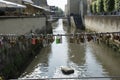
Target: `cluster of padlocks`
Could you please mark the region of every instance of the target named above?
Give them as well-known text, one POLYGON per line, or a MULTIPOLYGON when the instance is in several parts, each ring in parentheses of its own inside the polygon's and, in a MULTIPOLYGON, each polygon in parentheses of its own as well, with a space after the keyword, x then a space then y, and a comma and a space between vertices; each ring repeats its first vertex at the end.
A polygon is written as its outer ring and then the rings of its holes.
POLYGON ((54 36, 50 35, 45 36, 41 34, 42 35, 37 36, 39 35, 0 35, 0 47, 6 45, 4 44, 9 44, 9 46, 13 46, 17 44, 19 42, 25 43, 26 42, 30 42, 28 43, 34 45, 39 44, 43 44, 43 46, 46 46, 50 44, 54 41, 54 36))
POLYGON ((112 32, 110 33, 85 33, 71 34, 61 34, 55 35, 56 37, 56 43, 62 43, 62 36, 68 36, 69 42, 70 43, 78 43, 76 44, 83 43, 92 41, 95 42, 106 41, 113 40, 114 41, 115 40, 120 41, 120 32, 112 32))
POLYGON ((120 33, 91 33, 87 34, 77 34, 72 36, 71 35, 69 39, 70 43, 83 43, 92 41, 95 42, 105 41, 108 40, 108 41, 111 40, 115 41, 114 40, 120 41, 120 33))
POLYGON ((54 39, 56 42, 56 44, 58 44, 62 43, 62 37, 65 36, 69 37, 69 42, 72 43, 83 43, 87 41, 87 42, 94 41, 94 42, 97 41, 104 40, 108 40, 113 39, 111 40, 116 40, 120 41, 120 33, 118 32, 114 33, 87 33, 71 34, 55 34, 57 35, 52 34, 48 34, 44 35, 42 34, 37 35, 39 34, 33 35, 0 35, 0 46, 4 45, 6 43, 10 44, 12 46, 16 44, 16 43, 21 41, 22 42, 29 41, 30 44, 34 45, 39 44, 43 44, 43 46, 46 46, 52 43, 53 43, 54 39))

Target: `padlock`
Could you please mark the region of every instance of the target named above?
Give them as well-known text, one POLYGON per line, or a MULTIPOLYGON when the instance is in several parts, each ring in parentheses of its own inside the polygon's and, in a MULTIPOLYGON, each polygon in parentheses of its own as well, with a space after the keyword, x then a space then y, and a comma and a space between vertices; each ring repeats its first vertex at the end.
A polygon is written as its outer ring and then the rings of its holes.
POLYGON ((102 39, 103 38, 103 34, 101 33, 96 36, 100 37, 102 39))
POLYGON ((91 36, 93 37, 93 42, 96 42, 97 40, 97 36, 95 35, 91 36))
POLYGON ((38 45, 40 43, 39 39, 41 38, 37 36, 36 39, 38 45))
POLYGON ((54 42, 55 38, 56 37, 52 36, 51 41, 52 42, 54 42))
POLYGON ((36 43, 36 38, 32 38, 32 44, 35 45, 36 43))
POLYGON ((83 43, 85 42, 84 35, 81 35, 80 38, 80 42, 83 43))
POLYGON ((51 44, 52 42, 52 37, 49 33, 47 36, 47 40, 48 44, 51 44))
POLYGON ((58 44, 62 43, 62 36, 58 35, 57 37, 56 35, 56 44, 58 44))
POLYGON ((60 36, 60 43, 62 43, 62 36, 60 36))
POLYGON ((117 33, 116 38, 116 40, 119 40, 119 35, 117 33))
POLYGON ((90 42, 90 41, 94 39, 93 38, 90 34, 88 35, 87 36, 87 41, 90 42))
POLYGON ((110 39, 111 37, 110 33, 109 35, 108 33, 106 36, 106 39, 110 39))
POLYGON ((10 45, 13 46, 17 43, 16 42, 13 37, 10 39, 10 45))
POLYGON ((118 34, 113 34, 113 40, 119 40, 119 38, 118 34))
POLYGON ((76 40, 77 44, 80 44, 80 35, 77 35, 76 40))
POLYGON ((55 39, 55 37, 51 35, 50 38, 50 43, 53 43, 55 39))
POLYGON ((74 37, 70 37, 69 40, 70 43, 74 43, 74 37))
POLYGON ((39 42, 42 43, 43 41, 43 35, 41 34, 39 38, 39 42))
POLYGON ((2 39, 0 39, 0 47, 2 47, 3 43, 2 39))
POLYGON ((59 44, 60 43, 60 39, 57 35, 56 40, 56 44, 59 44))

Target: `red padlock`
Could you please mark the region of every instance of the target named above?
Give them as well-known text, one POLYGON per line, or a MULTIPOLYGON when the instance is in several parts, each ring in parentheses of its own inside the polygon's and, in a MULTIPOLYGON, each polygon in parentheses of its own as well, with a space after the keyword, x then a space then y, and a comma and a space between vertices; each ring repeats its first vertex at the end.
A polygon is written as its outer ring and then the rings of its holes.
POLYGON ((32 44, 35 45, 36 43, 36 38, 32 38, 32 44))

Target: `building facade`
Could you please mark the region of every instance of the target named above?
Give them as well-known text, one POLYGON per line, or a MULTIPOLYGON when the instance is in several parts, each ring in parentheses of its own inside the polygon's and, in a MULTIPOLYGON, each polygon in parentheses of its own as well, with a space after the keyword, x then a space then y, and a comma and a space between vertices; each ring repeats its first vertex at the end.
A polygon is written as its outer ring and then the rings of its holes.
MULTIPOLYGON (((15 14, 19 14, 20 13, 26 15, 30 15, 37 14, 41 12, 41 9, 37 8, 31 5, 33 5, 34 4, 32 0, 6 0, 14 3, 16 3, 21 4, 26 6, 27 7, 23 9, 19 9, 15 8, 17 9, 12 13, 15 14)), ((10 13, 10 12, 9 11, 9 13, 10 13)))
POLYGON ((48 0, 31 0, 33 1, 35 5, 45 7, 43 6, 48 6, 47 1, 48 0))
POLYGON ((65 16, 67 16, 68 12, 68 5, 66 3, 65 8, 65 16))
POLYGON ((80 1, 81 0, 67 0, 67 9, 68 15, 75 14, 79 14, 79 9, 80 11, 79 7, 80 3, 79 5, 80 1))
POLYGON ((87 6, 87 0, 67 0, 67 5, 65 6, 65 10, 67 11, 65 11, 67 15, 76 14, 77 15, 86 14, 87 6))
POLYGON ((35 5, 43 7, 49 10, 50 10, 50 8, 48 4, 47 5, 47 0, 32 0, 34 4, 35 5))

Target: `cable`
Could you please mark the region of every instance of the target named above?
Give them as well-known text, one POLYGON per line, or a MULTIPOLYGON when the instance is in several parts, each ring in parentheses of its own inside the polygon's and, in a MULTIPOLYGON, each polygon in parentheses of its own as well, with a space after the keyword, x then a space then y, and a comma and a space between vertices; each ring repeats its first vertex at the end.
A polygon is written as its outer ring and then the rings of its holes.
MULTIPOLYGON (((55 36, 67 36, 80 35, 89 35, 102 34, 120 34, 120 32, 94 32, 90 33, 86 32, 81 32, 83 33, 79 33, 71 34, 73 33, 65 34, 33 34, 35 33, 28 34, 24 34, 24 36, 47 36, 45 35, 50 36, 48 35, 55 36)), ((13 37, 17 36, 21 36, 22 35, 14 34, 0 34, 0 36, 13 36, 13 37)))
MULTIPOLYGON (((83 79, 81 80, 85 79, 84 80, 88 79, 86 80, 91 79, 97 79, 95 80, 100 79, 109 79, 107 78, 114 79, 119 79, 120 80, 120 76, 113 76, 109 77, 76 77, 64 78, 66 77, 62 78, 44 78, 34 79, 35 80, 61 80, 66 79, 64 80, 68 79, 66 80, 79 79, 83 79)), ((25 80, 29 80, 27 79, 22 79, 25 80)), ((33 79, 29 79, 32 80, 33 80, 33 79)), ((13 78, 12 80, 14 80, 13 78)), ((15 80, 16 80, 16 79, 15 78, 15 80)))

